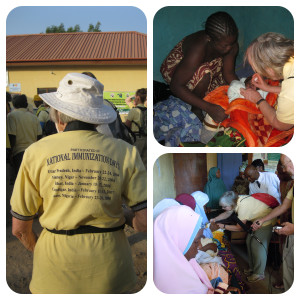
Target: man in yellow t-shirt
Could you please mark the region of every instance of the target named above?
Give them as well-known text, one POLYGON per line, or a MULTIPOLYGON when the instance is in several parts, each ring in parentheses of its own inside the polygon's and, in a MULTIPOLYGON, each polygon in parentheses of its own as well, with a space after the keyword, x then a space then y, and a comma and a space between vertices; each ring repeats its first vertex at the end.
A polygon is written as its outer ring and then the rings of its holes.
POLYGON ((16 174, 19 169, 25 149, 38 140, 42 137, 42 129, 39 122, 38 118, 33 114, 27 110, 28 103, 26 95, 17 95, 13 98, 12 102, 15 109, 7 115, 7 132, 10 140, 10 144, 12 149, 12 159, 16 174))
POLYGON ((147 168, 147 120, 145 116, 147 112, 145 105, 144 105, 147 100, 147 89, 143 88, 136 91, 136 95, 133 99, 133 103, 134 107, 129 111, 127 119, 125 125, 131 129, 136 135, 136 140, 135 144, 140 154, 144 164, 147 168))
POLYGON ((82 74, 69 73, 61 81, 56 93, 41 94, 41 98, 51 106, 50 113, 59 133, 44 138, 28 148, 25 152, 21 169, 17 178, 11 200, 13 220, 13 232, 28 250, 34 251, 33 271, 30 289, 32 293, 122 293, 130 291, 135 286, 136 278, 129 244, 123 229, 125 223, 130 224, 138 231, 146 231, 146 170, 135 147, 123 141, 106 136, 95 131, 96 124, 109 123, 115 119, 116 113, 112 108, 103 104, 103 85, 95 79, 82 74), (38 213, 40 224, 44 229, 38 239, 32 230, 32 220, 38 213), (122 208, 123 200, 132 210, 132 219, 127 219, 122 208))
MULTIPOLYGON (((285 222, 281 224, 282 228, 278 230, 275 230, 276 233, 287 236, 286 241, 283 252, 283 280, 285 291, 286 291, 292 286, 294 278, 294 187, 292 187, 283 201, 281 205, 275 208, 267 215, 255 221, 252 226, 254 230, 258 229, 271 219, 275 218, 281 215, 291 208, 292 212, 292 222, 285 222)), ((283 171, 288 173, 294 179, 294 166, 290 158, 283 154, 282 154, 280 159, 283 169, 283 171)))

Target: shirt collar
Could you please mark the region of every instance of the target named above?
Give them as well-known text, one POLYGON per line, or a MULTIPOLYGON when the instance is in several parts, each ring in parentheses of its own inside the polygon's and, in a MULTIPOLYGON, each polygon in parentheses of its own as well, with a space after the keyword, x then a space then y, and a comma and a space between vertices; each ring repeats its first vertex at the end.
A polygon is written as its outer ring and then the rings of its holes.
POLYGON ((81 121, 72 121, 67 124, 64 130, 64 132, 69 131, 81 130, 85 130, 96 131, 95 125, 93 124, 86 123, 81 121))

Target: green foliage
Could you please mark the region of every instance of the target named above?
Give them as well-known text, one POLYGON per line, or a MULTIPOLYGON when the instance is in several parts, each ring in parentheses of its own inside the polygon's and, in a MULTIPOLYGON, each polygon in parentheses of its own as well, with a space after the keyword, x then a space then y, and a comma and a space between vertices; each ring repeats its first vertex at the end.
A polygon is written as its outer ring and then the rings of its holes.
POLYGON ((100 28, 101 24, 99 21, 98 21, 95 26, 93 24, 89 24, 88 32, 101 32, 100 28))
MULTIPOLYGON (((47 27, 45 33, 57 33, 74 32, 82 32, 79 25, 77 24, 73 27, 69 27, 66 31, 63 23, 62 23, 58 26, 54 25, 50 26, 47 27)), ((101 25, 102 24, 98 21, 95 26, 92 24, 90 24, 87 32, 101 32, 100 27, 101 25)))

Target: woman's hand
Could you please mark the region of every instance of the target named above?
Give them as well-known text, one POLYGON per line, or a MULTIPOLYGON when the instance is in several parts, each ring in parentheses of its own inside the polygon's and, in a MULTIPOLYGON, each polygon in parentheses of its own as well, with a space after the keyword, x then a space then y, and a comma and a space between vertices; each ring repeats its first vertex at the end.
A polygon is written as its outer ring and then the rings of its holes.
POLYGON ((225 120, 228 116, 229 115, 225 114, 225 110, 220 106, 215 104, 209 103, 209 105, 207 105, 207 107, 206 111, 212 118, 216 123, 219 123, 225 120))
POLYGON ((240 91, 241 95, 244 96, 245 99, 250 101, 255 104, 261 99, 262 99, 262 96, 257 91, 250 88, 246 89, 241 88, 240 91))
POLYGON ((251 81, 252 83, 255 87, 267 92, 269 92, 279 94, 281 90, 281 87, 279 86, 274 86, 268 85, 266 81, 257 73, 253 75, 251 81))
POLYGON ((263 220, 262 219, 258 219, 256 220, 255 220, 251 226, 254 231, 255 231, 262 227, 263 224, 263 220))
POLYGON ((251 82, 254 86, 262 90, 266 91, 268 86, 268 85, 262 77, 257 73, 255 73, 252 77, 251 82))

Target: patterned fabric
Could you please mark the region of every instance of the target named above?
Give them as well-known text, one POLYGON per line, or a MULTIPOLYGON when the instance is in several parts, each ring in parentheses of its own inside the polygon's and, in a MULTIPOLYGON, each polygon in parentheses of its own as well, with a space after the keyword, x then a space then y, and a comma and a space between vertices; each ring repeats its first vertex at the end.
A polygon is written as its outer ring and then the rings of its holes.
MULTIPOLYGON (((266 147, 273 146, 281 146, 289 142, 293 135, 294 128, 287 131, 280 131, 273 128, 266 120, 254 103, 242 98, 234 100, 229 105, 227 93, 228 86, 222 86, 213 91, 203 99, 209 102, 217 104, 223 107, 225 111, 230 117, 221 123, 221 125, 228 129, 221 133, 217 133, 213 139, 206 145, 211 146, 245 146, 240 144, 241 139, 245 139, 245 145, 249 147, 253 147, 262 146, 266 147)), ((276 107, 277 94, 272 93, 268 93, 266 100, 272 107, 276 107)), ((270 81, 267 83, 276 86, 277 86, 279 82, 270 81)))
MULTIPOLYGON (((210 74, 210 81, 207 92, 211 92, 216 88, 222 85, 225 85, 226 83, 223 77, 222 68, 223 70, 223 60, 221 56, 209 62, 206 62, 199 66, 199 67, 194 74, 187 84, 189 90, 193 91, 198 84, 203 78, 206 74, 210 74)), ((184 56, 182 46, 184 39, 178 43, 164 60, 161 66, 160 71, 165 81, 170 84, 173 75, 178 64, 180 63, 184 56)))
POLYGON ((199 141, 201 132, 202 124, 195 114, 191 112, 191 106, 177 98, 170 96, 168 100, 162 101, 154 105, 154 120, 153 127, 154 135, 157 141, 165 141, 165 146, 179 146, 181 142, 190 142, 199 141))
POLYGON ((223 131, 218 132, 211 140, 211 141, 207 143, 206 147, 244 147, 245 145, 246 140, 241 133, 236 130, 236 129, 230 127, 228 128, 227 128, 223 131))
MULTIPOLYGON (((241 274, 235 258, 230 249, 228 247, 221 250, 220 248, 218 254, 222 259, 222 260, 228 272, 234 276, 238 286, 235 286, 239 288, 242 293, 245 293, 245 283, 243 282, 241 274)), ((231 281, 230 286, 232 283, 231 281)))

